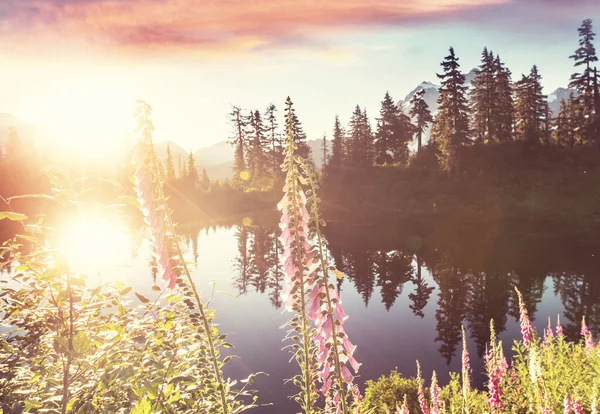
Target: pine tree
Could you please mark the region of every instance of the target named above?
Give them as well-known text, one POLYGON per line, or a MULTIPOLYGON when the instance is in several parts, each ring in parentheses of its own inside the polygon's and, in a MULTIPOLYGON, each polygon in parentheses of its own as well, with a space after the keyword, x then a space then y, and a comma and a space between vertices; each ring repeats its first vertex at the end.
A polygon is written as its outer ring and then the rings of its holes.
POLYGON ((560 104, 560 109, 558 114, 555 120, 555 127, 553 135, 554 140, 558 145, 571 147, 575 144, 573 129, 569 117, 568 109, 568 105, 563 98, 560 104))
POLYGON ((173 163, 172 156, 169 143, 168 145, 167 143, 167 148, 166 169, 166 177, 167 181, 172 182, 174 182, 176 179, 175 171, 173 163))
POLYGON ((322 168, 324 169, 327 167, 329 159, 328 150, 328 145, 326 137, 326 136, 325 132, 322 139, 322 147, 321 145, 322 153, 322 168))
POLYGON ((241 114, 241 110, 239 107, 233 106, 232 111, 229 115, 229 119, 234 129, 234 136, 231 138, 230 143, 235 146, 234 164, 233 168, 236 179, 239 178, 241 173, 246 171, 245 155, 246 157, 245 147, 247 139, 245 132, 246 124, 246 118, 241 114))
POLYGON ((364 162, 360 159, 365 156, 365 152, 363 148, 364 141, 363 138, 363 113, 360 107, 357 104, 350 120, 348 130, 348 141, 347 150, 348 160, 354 165, 359 165, 364 162))
POLYGON ((361 138, 362 142, 362 149, 364 156, 363 165, 371 165, 373 160, 374 153, 373 148, 374 137, 370 123, 367 112, 365 107, 362 114, 362 126, 361 130, 362 132, 361 138))
POLYGON ((259 179, 263 176, 267 169, 267 149, 269 145, 269 140, 265 133, 265 128, 263 124, 260 112, 257 110, 250 113, 248 123, 249 128, 247 134, 250 146, 248 153, 248 166, 253 178, 259 179))
POLYGON ((342 128, 340 123, 339 116, 336 116, 334 125, 331 156, 328 164, 332 167, 337 168, 341 167, 344 161, 344 132, 342 128))
POLYGON ((417 152, 421 152, 423 133, 430 123, 434 121, 428 105, 424 99, 425 91, 424 89, 419 89, 413 96, 410 102, 411 106, 410 115, 413 120, 417 137, 417 152))
POLYGON ((473 135, 474 133, 476 143, 486 143, 491 141, 496 134, 493 115, 495 107, 495 99, 496 82, 495 78, 496 70, 494 57, 492 52, 484 48, 481 63, 475 72, 475 77, 472 83, 473 88, 470 95, 470 108, 472 117, 473 135))
POLYGON ((398 115, 398 109, 389 92, 386 92, 381 105, 380 116, 377 120, 377 131, 375 137, 374 147, 375 155, 375 164, 381 164, 392 163, 393 159, 392 152, 394 145, 394 135, 396 134, 399 123, 397 119, 398 115))
POLYGON ((467 88, 464 84, 465 76, 461 73, 459 64, 453 48, 451 46, 450 53, 441 64, 444 73, 437 75, 441 82, 438 100, 438 110, 432 130, 432 140, 439 150, 441 155, 442 166, 451 171, 454 167, 454 156, 457 149, 462 146, 471 143, 469 125, 469 112, 465 95, 467 88))
POLYGON ((530 143, 539 143, 545 140, 545 133, 544 129, 546 125, 547 107, 546 96, 542 94, 541 77, 536 66, 534 65, 528 76, 523 75, 521 80, 516 83, 516 137, 530 143))
POLYGON ((285 110, 286 118, 286 133, 293 133, 294 139, 297 149, 296 153, 307 161, 312 162, 310 148, 306 142, 306 135, 298 118, 293 107, 293 103, 288 95, 286 102, 286 106, 285 110))
POLYGON ((202 173, 200 179, 200 188, 204 191, 208 191, 211 187, 211 181, 207 173, 206 168, 202 168, 202 173))
POLYGON ((190 151, 188 155, 187 166, 187 181, 191 189, 195 189, 199 182, 199 176, 192 151, 190 151))
POLYGON ((270 140, 271 146, 269 155, 271 160, 271 173, 274 175, 278 175, 282 172, 280 166, 283 161, 283 143, 281 137, 281 135, 276 133, 278 126, 275 113, 277 109, 275 105, 271 103, 267 108, 264 115, 264 119, 266 124, 266 129, 267 135, 270 140))
POLYGON ((513 136, 514 114, 514 108, 513 91, 511 79, 511 72, 505 68, 498 55, 494 60, 494 79, 493 110, 491 118, 494 126, 494 131, 493 140, 499 142, 512 140, 513 136))
POLYGON ((578 30, 579 36, 579 48, 569 57, 575 61, 575 67, 584 66, 583 73, 573 73, 568 87, 577 89, 580 94, 580 103, 583 105, 585 114, 591 114, 594 106, 594 70, 590 65, 598 60, 593 42, 596 34, 593 31, 591 19, 585 19, 578 30))

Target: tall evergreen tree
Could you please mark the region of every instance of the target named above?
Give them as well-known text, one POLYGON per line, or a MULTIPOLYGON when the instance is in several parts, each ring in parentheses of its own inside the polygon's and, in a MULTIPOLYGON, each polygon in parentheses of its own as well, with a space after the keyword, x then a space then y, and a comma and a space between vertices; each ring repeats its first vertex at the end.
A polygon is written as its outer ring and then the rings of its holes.
POLYGON ((267 170, 267 153, 269 145, 269 140, 265 133, 266 131, 261 118, 260 112, 257 110, 250 113, 249 117, 248 126, 249 126, 248 133, 250 147, 248 151, 248 165, 252 178, 261 178, 267 170))
POLYGON ((270 149, 271 171, 274 175, 280 174, 281 170, 280 166, 283 161, 283 143, 280 134, 277 134, 277 129, 278 125, 275 113, 277 110, 275 105, 271 103, 267 108, 264 115, 264 119, 266 126, 266 132, 269 139, 271 147, 270 149))
POLYGON ((546 96, 542 94, 541 77, 536 66, 534 64, 528 76, 523 75, 521 80, 516 83, 516 134, 518 138, 530 143, 541 143, 545 138, 545 131, 547 112, 547 107, 546 96))
POLYGON ((339 116, 336 116, 334 125, 331 156, 328 164, 332 167, 337 168, 341 167, 344 161, 344 132, 342 128, 340 123, 339 116))
POLYGON ((176 179, 175 171, 171 153, 170 146, 171 145, 167 144, 167 148, 166 169, 166 177, 167 181, 174 182, 176 179))
POLYGON ((361 136, 362 142, 362 148, 364 156, 364 165, 371 165, 373 160, 374 152, 373 150, 374 136, 369 119, 367 113, 366 108, 363 108, 362 119, 362 132, 361 136))
POLYGON ((508 141, 513 138, 514 110, 513 89, 511 79, 511 72, 505 67, 497 54, 494 63, 494 77, 493 110, 491 118, 494 126, 494 134, 493 139, 496 141, 508 141))
POLYGON ((355 166, 367 164, 368 151, 369 152, 365 145, 368 140, 365 139, 366 131, 363 112, 357 104, 350 120, 348 130, 348 136, 347 153, 349 162, 355 166))
POLYGON ((187 166, 187 181, 191 189, 195 189, 199 182, 199 175, 195 163, 195 159, 191 150, 188 155, 187 166))
POLYGON ((575 61, 575 67, 583 66, 583 73, 573 73, 568 87, 577 89, 580 94, 580 103, 583 105, 585 114, 591 114, 594 106, 594 69, 591 65, 598 60, 593 42, 596 34, 594 33, 591 19, 585 19, 578 30, 579 36, 579 48, 569 57, 575 61))
POLYGON ((203 191, 207 191, 210 189, 211 185, 211 181, 207 173, 206 168, 202 168, 202 173, 200 179, 200 187, 203 191))
POLYGON ((297 154, 306 160, 312 163, 311 155, 311 151, 306 141, 307 137, 303 130, 302 126, 296 114, 290 97, 288 96, 285 103, 286 107, 285 109, 286 119, 286 134, 293 134, 295 143, 297 148, 297 154))
POLYGON ((461 146, 471 143, 469 124, 469 111, 465 95, 467 88, 465 84, 465 77, 460 70, 459 58, 455 54, 454 50, 451 46, 449 55, 445 57, 442 63, 443 73, 437 75, 441 82, 438 100, 438 112, 435 119, 431 135, 434 143, 440 151, 443 168, 450 170, 454 169, 454 156, 457 149, 461 146))
POLYGON ((325 132, 322 139, 322 146, 321 144, 322 154, 322 167, 323 169, 327 167, 329 159, 328 150, 328 145, 326 137, 326 136, 325 132))
POLYGON ((412 137, 414 129, 409 117, 404 114, 401 109, 394 103, 393 99, 387 91, 380 110, 380 117, 378 118, 377 131, 375 135, 374 148, 374 159, 377 164, 381 164, 395 162, 406 163, 409 155, 408 144, 412 137))
POLYGON ((421 152, 423 133, 430 123, 434 121, 428 105, 424 99, 425 91, 424 89, 419 89, 413 96, 410 102, 411 106, 410 115, 413 120, 417 137, 417 152, 421 152))
POLYGON ((480 65, 475 71, 475 77, 472 83, 472 89, 470 95, 470 107, 472 118, 472 128, 476 143, 486 143, 492 141, 496 133, 496 128, 494 116, 495 102, 496 81, 495 76, 496 73, 495 60, 492 52, 484 48, 480 65))
POLYGON ((567 102, 562 98, 560 105, 560 109, 558 114, 555 120, 555 127, 553 135, 554 140, 558 145, 571 147, 575 144, 574 137, 573 128, 569 116, 569 108, 567 102))
POLYGON ((232 111, 229 115, 229 119, 234 131, 234 136, 231 138, 230 143, 235 146, 234 164, 233 171, 237 179, 242 172, 246 171, 246 164, 245 160, 246 152, 245 148, 247 139, 245 130, 247 122, 244 116, 243 116, 239 107, 233 105, 232 111))

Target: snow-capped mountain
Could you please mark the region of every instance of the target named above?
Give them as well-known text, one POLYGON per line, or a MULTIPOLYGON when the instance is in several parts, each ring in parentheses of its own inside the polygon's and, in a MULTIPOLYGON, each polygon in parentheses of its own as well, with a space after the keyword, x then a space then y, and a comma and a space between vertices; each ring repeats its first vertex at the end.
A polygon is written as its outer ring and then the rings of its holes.
POLYGON ((575 89, 558 87, 555 91, 548 95, 547 99, 551 115, 556 118, 560 109, 560 104, 562 100, 568 101, 571 94, 574 94, 575 97, 579 94, 575 89))

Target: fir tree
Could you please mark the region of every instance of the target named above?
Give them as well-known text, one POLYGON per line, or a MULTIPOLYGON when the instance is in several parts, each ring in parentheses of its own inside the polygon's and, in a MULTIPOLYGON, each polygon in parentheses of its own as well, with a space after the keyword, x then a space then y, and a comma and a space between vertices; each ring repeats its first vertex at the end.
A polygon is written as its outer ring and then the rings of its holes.
POLYGON ((341 167, 344 161, 344 133, 338 116, 336 116, 334 125, 333 134, 331 157, 328 164, 332 167, 337 168, 341 167))
POLYGON ((458 147, 471 143, 467 101, 465 95, 467 88, 464 84, 465 76, 461 73, 459 64, 453 48, 451 46, 450 53, 441 64, 444 73, 437 75, 441 82, 438 100, 438 110, 432 130, 432 140, 439 150, 441 155, 442 166, 451 171, 454 166, 454 156, 458 147))
POLYGON ((518 138, 530 143, 539 143, 545 139, 545 131, 547 112, 547 107, 546 96, 542 94, 541 77, 536 66, 534 64, 528 76, 523 75, 521 80, 516 83, 516 133, 518 138))
POLYGON ((417 137, 417 152, 421 152, 423 133, 430 123, 434 121, 428 105, 424 99, 425 91, 424 89, 419 89, 413 96, 410 102, 411 106, 410 115, 413 120, 417 137))
POLYGON ((554 140, 558 145, 571 147, 575 144, 574 137, 573 128, 569 117, 568 106, 567 102, 562 98, 560 105, 560 109, 558 114, 555 120, 555 127, 553 135, 554 140))
POLYGON ((211 186, 211 181, 207 173, 206 168, 202 168, 202 173, 200 179, 200 187, 203 191, 207 191, 210 190, 211 186))
POLYGON ((281 137, 281 135, 276 133, 278 126, 275 113, 277 109, 275 105, 271 103, 267 108, 264 115, 264 119, 266 124, 266 131, 271 143, 270 153, 271 163, 271 171, 273 175, 277 175, 281 173, 281 169, 280 166, 283 161, 284 156, 283 153, 283 143, 281 137))
POLYGON ((329 159, 328 150, 328 145, 326 137, 326 136, 325 132, 322 139, 322 147, 321 145, 322 153, 322 168, 324 169, 327 167, 329 159))
POLYGON ((263 176, 266 171, 266 163, 267 149, 269 145, 269 140, 265 133, 265 128, 263 124, 260 112, 257 110, 250 113, 248 124, 249 128, 248 133, 249 141, 250 145, 248 159, 248 165, 252 177, 259 179, 263 176))
POLYGON ((347 148, 349 161, 355 165, 360 165, 365 163, 365 159, 367 156, 367 150, 364 146, 366 141, 364 138, 365 133, 363 112, 357 104, 350 120, 348 130, 348 143, 347 148))
POLYGON ((593 31, 591 19, 585 19, 578 30, 579 36, 579 48, 569 57, 575 61, 575 67, 584 66, 583 73, 573 73, 568 87, 577 89, 580 94, 580 103, 583 105, 585 114, 591 114, 594 108, 594 69, 590 66, 598 60, 593 42, 596 34, 593 31))
POLYGON ((245 117, 241 114, 241 110, 239 107, 233 106, 232 111, 229 115, 229 119, 234 129, 234 136, 231 138, 230 143, 235 146, 234 166, 233 168, 236 180, 240 177, 240 174, 246 170, 245 155, 246 157, 245 147, 247 138, 245 133, 246 123, 245 117))
POLYGON ((187 181, 191 189, 195 189, 199 182, 199 176, 192 151, 190 151, 188 155, 187 166, 187 181))
POLYGON ((492 52, 484 48, 480 65, 475 71, 475 77, 472 83, 473 88, 470 95, 470 107, 472 118, 472 125, 476 143, 486 143, 491 141, 496 134, 493 113, 494 113, 496 84, 495 75, 496 73, 495 60, 492 52))
POLYGON ((514 110, 513 89, 511 79, 511 74, 509 70, 505 68, 498 55, 494 60, 494 78, 493 110, 491 118, 494 126, 494 133, 493 137, 494 141, 508 141, 513 138, 514 110))
POLYGON ((175 171, 173 163, 172 156, 169 143, 168 145, 167 143, 167 148, 166 169, 166 177, 167 181, 172 182, 174 182, 176 179, 175 171))
POLYGON ((296 114, 290 97, 288 96, 286 100, 286 106, 285 110, 286 118, 286 133, 293 133, 294 139, 297 149, 296 154, 308 161, 312 163, 310 148, 306 142, 306 135, 303 130, 302 126, 296 114))

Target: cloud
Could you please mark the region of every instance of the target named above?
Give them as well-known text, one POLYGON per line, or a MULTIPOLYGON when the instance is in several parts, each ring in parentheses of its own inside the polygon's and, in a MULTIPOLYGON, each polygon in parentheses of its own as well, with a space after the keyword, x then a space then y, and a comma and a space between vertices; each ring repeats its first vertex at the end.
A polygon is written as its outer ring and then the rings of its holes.
POLYGON ((320 37, 339 30, 378 26, 412 26, 430 22, 459 22, 467 24, 492 20, 518 21, 524 25, 526 19, 532 20, 564 16, 578 10, 598 9, 598 0, 4 0, 0 6, 0 50, 56 50, 63 51, 75 48, 134 56, 165 56, 208 52, 212 54, 251 51, 263 52, 272 49, 314 47, 320 37))

